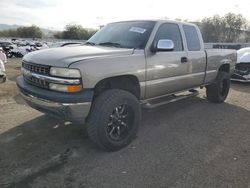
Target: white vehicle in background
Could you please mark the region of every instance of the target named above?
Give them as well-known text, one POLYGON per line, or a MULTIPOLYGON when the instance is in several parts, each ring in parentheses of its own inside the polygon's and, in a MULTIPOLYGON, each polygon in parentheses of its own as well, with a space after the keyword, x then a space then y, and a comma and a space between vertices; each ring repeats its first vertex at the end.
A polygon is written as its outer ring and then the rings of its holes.
POLYGON ((49 48, 47 44, 45 43, 43 43, 41 47, 38 48, 38 50, 48 49, 49 48))
POLYGON ((15 57, 20 58, 27 54, 29 51, 30 53, 30 46, 24 46, 20 47, 15 44, 11 45, 6 53, 7 57, 10 58, 15 57))
POLYGON ((243 48, 237 51, 237 61, 234 74, 232 76, 231 80, 234 81, 245 82, 249 82, 250 84, 250 47, 246 47, 248 48, 243 48))
POLYGON ((49 47, 45 42, 27 41, 15 41, 11 46, 10 44, 6 50, 5 49, 7 57, 10 58, 15 57, 20 58, 29 53, 33 51, 41 50, 50 48, 49 47))
POLYGON ((0 46, 0 83, 2 83, 6 81, 6 80, 5 65, 3 64, 7 63, 7 59, 5 53, 4 53, 2 48, 0 46))

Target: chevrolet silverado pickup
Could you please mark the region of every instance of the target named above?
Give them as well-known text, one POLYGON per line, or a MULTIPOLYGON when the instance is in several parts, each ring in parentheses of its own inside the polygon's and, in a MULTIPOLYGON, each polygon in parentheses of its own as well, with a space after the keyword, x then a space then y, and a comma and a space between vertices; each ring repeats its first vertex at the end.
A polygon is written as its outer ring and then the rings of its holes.
POLYGON ((31 107, 45 113, 54 115, 67 120, 80 122, 85 125, 89 137, 93 142, 104 150, 111 151, 119 150, 129 144, 136 136, 141 118, 141 107, 149 109, 192 96, 197 94, 196 88, 206 88, 206 94, 208 101, 215 103, 223 103, 227 96, 230 88, 230 77, 234 70, 237 57, 235 50, 205 50, 201 33, 196 25, 174 21, 158 20, 141 20, 139 21, 127 21, 108 24, 90 38, 85 44, 77 46, 56 48, 33 52, 25 55, 22 61, 22 75, 17 78, 17 85, 22 96, 31 107))

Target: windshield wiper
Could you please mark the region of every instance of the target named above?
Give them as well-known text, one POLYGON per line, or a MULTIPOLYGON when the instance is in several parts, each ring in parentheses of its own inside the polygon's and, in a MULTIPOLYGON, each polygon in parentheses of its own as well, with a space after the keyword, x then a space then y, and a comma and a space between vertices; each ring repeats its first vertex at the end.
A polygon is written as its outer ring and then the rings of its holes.
POLYGON ((86 45, 90 45, 95 46, 97 44, 93 42, 89 42, 89 41, 84 44, 86 45))
POLYGON ((118 47, 122 45, 120 43, 110 42, 104 42, 97 44, 100 45, 107 46, 111 46, 118 47))

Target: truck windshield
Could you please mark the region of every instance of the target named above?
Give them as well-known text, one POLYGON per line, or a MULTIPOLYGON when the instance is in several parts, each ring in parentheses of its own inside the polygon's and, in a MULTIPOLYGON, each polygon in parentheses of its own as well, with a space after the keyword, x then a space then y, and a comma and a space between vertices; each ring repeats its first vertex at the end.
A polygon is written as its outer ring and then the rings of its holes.
POLYGON ((132 21, 130 22, 121 22, 113 23, 109 24, 104 27, 89 39, 86 44, 93 45, 99 45, 116 47, 125 48, 135 48, 144 49, 150 35, 155 24, 155 22, 153 21, 132 21))

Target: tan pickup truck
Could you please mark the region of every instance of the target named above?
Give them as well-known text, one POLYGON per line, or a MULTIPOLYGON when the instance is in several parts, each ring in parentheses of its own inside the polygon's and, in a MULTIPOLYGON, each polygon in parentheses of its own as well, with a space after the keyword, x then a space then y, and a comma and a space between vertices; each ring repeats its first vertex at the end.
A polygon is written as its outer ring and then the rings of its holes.
POLYGON ((50 49, 30 53, 23 58, 22 67, 23 74, 17 78, 17 85, 20 90, 21 94, 30 106, 38 110, 67 120, 80 122, 85 125, 90 139, 104 150, 111 151, 119 150, 127 145, 135 138, 141 119, 141 107, 152 108, 192 96, 197 94, 196 87, 205 87, 208 101, 221 104, 227 97, 230 86, 230 76, 234 70, 237 57, 235 50, 205 50, 201 34, 197 26, 192 24, 165 20, 141 20, 139 21, 129 21, 112 23, 105 26, 92 37, 83 45, 50 49))

